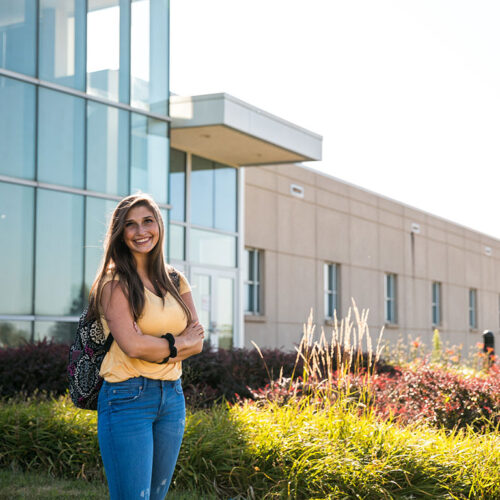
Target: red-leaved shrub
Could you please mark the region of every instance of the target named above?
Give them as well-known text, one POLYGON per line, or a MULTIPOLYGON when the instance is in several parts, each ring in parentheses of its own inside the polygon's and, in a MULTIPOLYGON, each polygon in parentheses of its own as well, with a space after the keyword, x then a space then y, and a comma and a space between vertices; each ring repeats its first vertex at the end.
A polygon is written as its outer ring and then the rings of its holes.
POLYGON ((424 420, 431 424, 448 428, 461 428, 471 425, 477 429, 491 428, 500 424, 500 372, 496 366, 492 368, 489 375, 484 377, 468 376, 424 365, 416 369, 407 369, 392 377, 383 374, 375 376, 373 382, 375 393, 375 411, 384 418, 391 415, 401 422, 406 423, 424 420))

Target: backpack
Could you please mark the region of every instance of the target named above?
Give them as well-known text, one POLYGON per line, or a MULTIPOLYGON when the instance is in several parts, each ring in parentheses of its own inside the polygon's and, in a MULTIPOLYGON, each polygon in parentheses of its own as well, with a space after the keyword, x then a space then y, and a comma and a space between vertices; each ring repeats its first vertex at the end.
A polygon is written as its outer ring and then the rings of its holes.
MULTIPOLYGON (((67 369, 69 382, 69 393, 73 402, 78 408, 90 410, 97 410, 97 402, 99 393, 103 380, 99 374, 102 363, 114 340, 111 331, 106 339, 100 319, 87 320, 87 314, 88 308, 86 308, 80 317, 74 340, 69 349, 69 360, 67 369)), ((170 278, 176 288, 180 290, 180 277, 176 271, 169 272, 170 278)))

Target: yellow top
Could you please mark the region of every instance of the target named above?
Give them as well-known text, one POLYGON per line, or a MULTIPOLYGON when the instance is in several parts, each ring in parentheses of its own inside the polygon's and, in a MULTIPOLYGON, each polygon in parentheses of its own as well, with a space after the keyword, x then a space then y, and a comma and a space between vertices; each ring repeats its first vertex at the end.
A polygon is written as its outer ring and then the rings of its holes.
MULTIPOLYGON (((118 343, 114 341, 101 366, 100 375, 108 382, 120 382, 135 377, 143 376, 151 379, 170 380, 176 380, 182 375, 182 363, 159 364, 127 356, 120 348, 118 343)), ((183 309, 171 294, 167 293, 163 304, 161 298, 145 288, 145 303, 143 312, 137 323, 143 334, 159 337, 169 331, 175 336, 180 334, 187 327, 187 318, 183 309)), ((179 291, 181 295, 191 291, 190 285, 185 277, 180 271, 176 270, 180 277, 180 287, 179 291)), ((100 317, 106 337, 109 333, 109 328, 102 312, 100 317)), ((105 278, 105 284, 113 279, 111 271, 105 278)), ((119 280, 117 275, 114 280, 119 280)))

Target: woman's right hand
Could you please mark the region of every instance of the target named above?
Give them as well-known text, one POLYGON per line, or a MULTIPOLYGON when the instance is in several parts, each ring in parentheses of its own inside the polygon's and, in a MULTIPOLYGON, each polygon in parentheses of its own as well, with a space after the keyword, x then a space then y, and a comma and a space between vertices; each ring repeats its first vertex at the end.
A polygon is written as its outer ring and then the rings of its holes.
POLYGON ((197 321, 196 322, 190 323, 182 333, 178 337, 183 339, 184 343, 185 343, 186 347, 192 346, 200 342, 204 337, 204 329, 202 325, 197 321))

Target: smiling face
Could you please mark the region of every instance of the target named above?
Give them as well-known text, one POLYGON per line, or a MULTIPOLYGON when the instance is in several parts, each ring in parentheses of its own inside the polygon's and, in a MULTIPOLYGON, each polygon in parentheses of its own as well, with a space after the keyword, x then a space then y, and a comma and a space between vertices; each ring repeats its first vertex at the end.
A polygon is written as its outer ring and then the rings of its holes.
POLYGON ((146 255, 154 249, 159 240, 159 227, 157 222, 151 209, 144 205, 139 205, 131 208, 128 212, 125 218, 125 224, 123 232, 123 240, 132 253, 137 258, 146 255))

